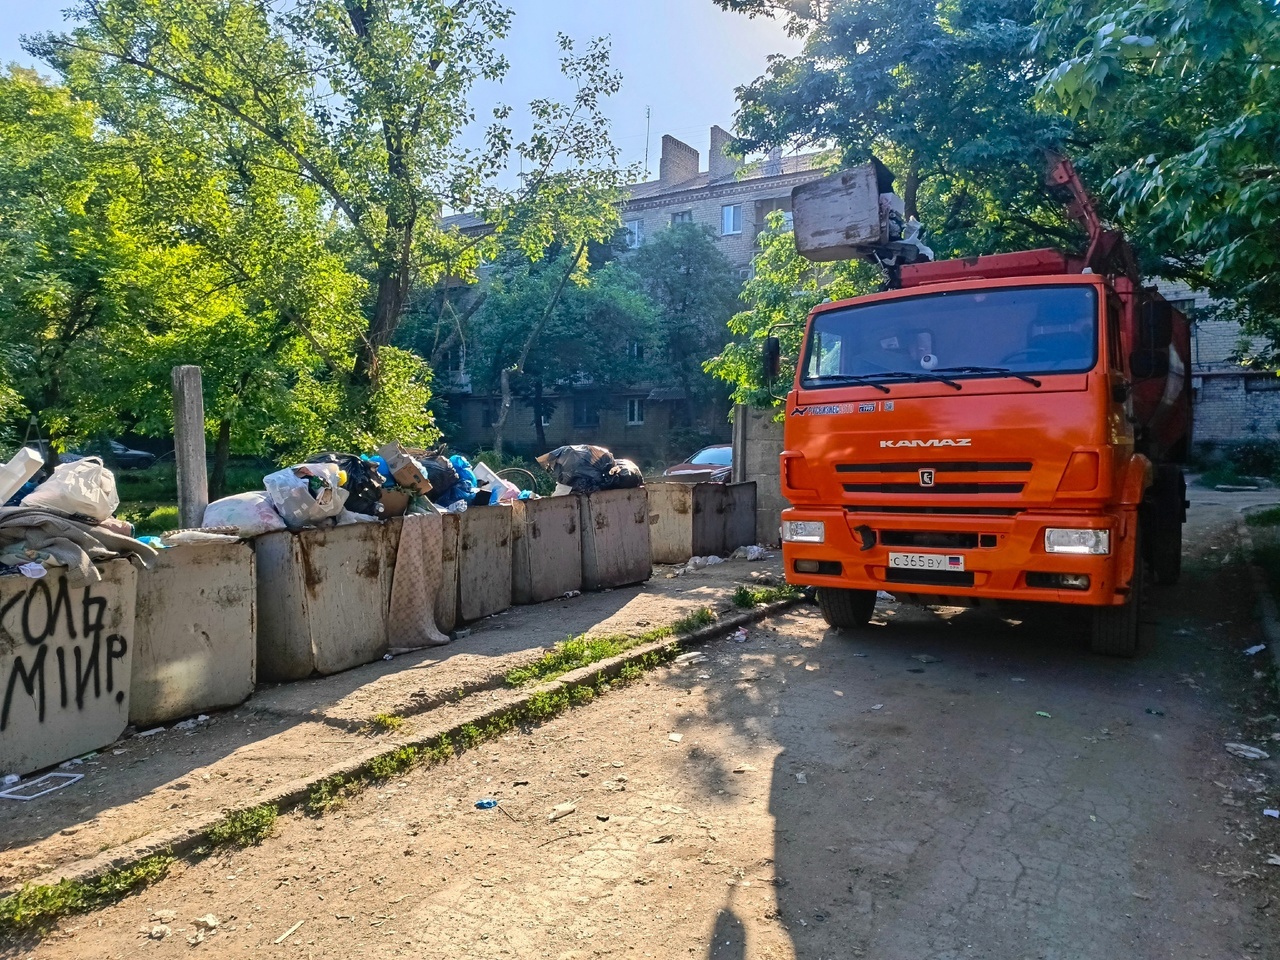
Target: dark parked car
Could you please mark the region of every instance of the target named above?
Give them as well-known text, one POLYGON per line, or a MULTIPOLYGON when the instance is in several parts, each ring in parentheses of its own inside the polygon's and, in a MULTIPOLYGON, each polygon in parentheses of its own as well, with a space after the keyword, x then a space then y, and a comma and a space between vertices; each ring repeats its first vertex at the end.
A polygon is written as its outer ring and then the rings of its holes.
POLYGON ((155 465, 157 458, 151 453, 130 448, 114 440, 108 440, 104 444, 98 441, 92 441, 83 448, 63 454, 60 459, 65 463, 89 456, 99 456, 108 467, 118 467, 122 469, 145 469, 155 465))
POLYGON ((681 482, 729 482, 732 472, 732 447, 726 444, 703 447, 684 462, 666 468, 663 474, 664 478, 681 482))

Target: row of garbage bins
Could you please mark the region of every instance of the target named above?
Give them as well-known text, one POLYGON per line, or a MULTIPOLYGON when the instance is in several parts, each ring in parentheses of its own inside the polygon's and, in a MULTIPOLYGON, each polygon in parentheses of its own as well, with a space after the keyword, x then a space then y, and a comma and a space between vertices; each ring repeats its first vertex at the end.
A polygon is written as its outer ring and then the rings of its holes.
MULTIPOLYGON (((755 484, 655 484, 643 487, 502 503, 457 513, 270 533, 248 540, 164 549, 141 571, 125 560, 106 561, 91 593, 109 612, 90 649, 90 632, 62 620, 58 573, 33 582, 17 576, 0 578, 0 636, 22 629, 26 643, 0 644, 0 683, 11 689, 0 722, 0 773, 27 773, 114 742, 129 722, 145 728, 244 702, 258 682, 287 682, 344 671, 381 658, 398 645, 397 626, 388 616, 404 524, 433 524, 422 582, 434 592, 435 625, 445 633, 517 605, 551 600, 581 590, 599 590, 639 583, 650 578, 653 563, 681 563, 695 556, 726 553, 754 541, 755 484), (85 662, 98 671, 91 684, 85 662)), ((71 605, 88 610, 90 588, 71 605)))

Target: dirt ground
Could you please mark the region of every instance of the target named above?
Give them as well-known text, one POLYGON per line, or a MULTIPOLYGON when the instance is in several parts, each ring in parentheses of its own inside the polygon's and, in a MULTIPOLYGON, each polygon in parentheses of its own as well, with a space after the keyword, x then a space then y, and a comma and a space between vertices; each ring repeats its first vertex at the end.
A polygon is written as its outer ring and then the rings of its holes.
POLYGON ((14 945, 13 955, 49 958, 190 956, 196 950, 227 957, 654 957, 921 960, 1114 960, 1118 958, 1266 958, 1279 956, 1280 867, 1266 861, 1280 850, 1280 823, 1261 812, 1280 805, 1273 761, 1241 761, 1223 750, 1227 741, 1263 744, 1280 728, 1270 660, 1243 655, 1258 633, 1233 531, 1235 499, 1202 497, 1189 532, 1193 543, 1182 586, 1156 594, 1148 610, 1152 637, 1139 659, 1119 662, 1089 655, 1079 620, 1058 614, 1022 620, 981 611, 881 605, 879 625, 854 635, 827 630, 810 606, 765 622, 739 644, 727 639, 706 646, 707 661, 665 668, 536 729, 508 735, 438 768, 416 771, 317 819, 291 814, 261 846, 174 868, 166 879, 110 908, 65 921, 43 940, 14 945), (199 935, 197 920, 211 915, 218 926, 199 935), (552 822, 552 809, 566 802, 576 809, 552 822), (488 796, 502 802, 498 809, 475 809, 488 796))
POLYGON ((780 563, 774 550, 771 561, 730 561, 679 577, 668 577, 674 568, 658 566, 649 583, 512 609, 470 625, 470 634, 450 644, 363 666, 337 675, 259 689, 249 701, 187 730, 175 725, 155 734, 128 736, 72 769, 86 777, 74 786, 31 803, 0 802, 0 889, 45 875, 53 883, 69 864, 148 839, 155 832, 182 828, 199 817, 216 815, 226 808, 251 805, 267 793, 382 743, 369 724, 374 715, 389 713, 412 717, 419 726, 456 715, 465 720, 478 711, 473 700, 493 697, 506 671, 534 660, 560 639, 582 633, 637 633, 672 622, 700 608, 731 610, 731 594, 738 583, 780 582, 780 563), (461 691, 473 695, 466 705, 453 705, 461 691))

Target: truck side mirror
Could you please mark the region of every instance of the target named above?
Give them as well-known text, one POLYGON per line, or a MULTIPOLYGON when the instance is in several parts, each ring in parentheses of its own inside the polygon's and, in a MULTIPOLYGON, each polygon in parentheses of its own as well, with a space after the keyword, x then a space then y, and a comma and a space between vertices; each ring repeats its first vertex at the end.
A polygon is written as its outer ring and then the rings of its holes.
POLYGON ((1139 343, 1142 349, 1161 352, 1166 352, 1172 341, 1172 305, 1166 301, 1149 301, 1143 305, 1140 322, 1139 343))
POLYGON ((763 372, 766 382, 771 382, 779 376, 781 361, 781 346, 779 338, 774 336, 768 336, 764 341, 762 349, 763 372))
POLYGON ((1149 349, 1139 349, 1130 354, 1130 369, 1134 378, 1141 380, 1162 378, 1167 375, 1169 368, 1168 345, 1163 350, 1149 349))

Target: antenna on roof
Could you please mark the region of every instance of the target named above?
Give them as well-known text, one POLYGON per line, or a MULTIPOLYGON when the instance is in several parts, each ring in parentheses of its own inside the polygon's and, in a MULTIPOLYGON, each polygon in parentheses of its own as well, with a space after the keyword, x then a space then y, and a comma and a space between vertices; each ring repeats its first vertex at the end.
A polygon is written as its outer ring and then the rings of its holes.
POLYGON ((651 107, 646 105, 646 140, 644 165, 645 173, 645 180, 649 179, 649 157, 650 133, 651 107))

